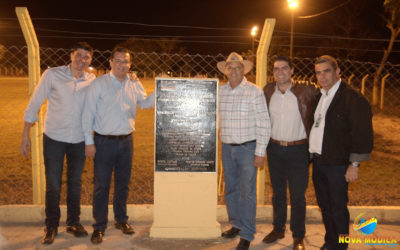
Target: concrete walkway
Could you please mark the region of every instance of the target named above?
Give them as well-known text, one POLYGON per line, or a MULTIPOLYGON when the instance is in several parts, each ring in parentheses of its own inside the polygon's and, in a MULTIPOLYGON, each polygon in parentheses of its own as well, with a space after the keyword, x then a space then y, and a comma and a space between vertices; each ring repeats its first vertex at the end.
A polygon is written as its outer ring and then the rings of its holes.
MULTIPOLYGON (((68 249, 73 250, 96 249, 110 249, 114 250, 125 249, 131 249, 180 250, 215 249, 220 250, 231 249, 235 249, 238 242, 238 238, 230 240, 220 238, 204 240, 174 239, 154 239, 149 236, 151 222, 140 222, 133 225, 136 233, 133 236, 123 235, 120 230, 114 229, 111 222, 109 222, 109 227, 106 231, 103 243, 94 246, 90 241, 90 235, 84 238, 76 238, 65 231, 65 223, 59 227, 59 233, 56 237, 53 245, 43 245, 40 243, 43 232, 43 228, 42 224, 15 224, 9 223, 0 225, 0 249, 8 249, 12 250, 17 249, 68 249)), ((257 233, 250 249, 292 249, 292 238, 288 228, 286 232, 286 237, 275 243, 267 245, 261 241, 272 229, 270 221, 257 221, 257 233)), ((320 224, 306 224, 307 233, 305 241, 306 249, 319 249, 323 243, 324 227, 320 224)), ((400 240, 400 225, 378 224, 373 236, 379 238, 400 240)), ((363 243, 358 243, 350 244, 350 249, 385 249, 389 246, 367 246, 363 243)), ((365 236, 361 236, 350 227, 350 238, 364 240, 365 236)), ((90 234, 92 231, 91 224, 88 222, 83 224, 90 234)), ((221 225, 222 230, 226 230, 230 227, 226 222, 221 225)), ((398 242, 393 248, 399 248, 398 242)))

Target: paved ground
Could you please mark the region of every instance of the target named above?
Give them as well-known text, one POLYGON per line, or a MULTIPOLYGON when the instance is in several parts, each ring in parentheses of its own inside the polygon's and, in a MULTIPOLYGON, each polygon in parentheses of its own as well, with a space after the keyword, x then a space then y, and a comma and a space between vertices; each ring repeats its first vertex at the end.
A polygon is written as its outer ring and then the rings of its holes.
MULTIPOLYGON (((90 236, 83 238, 75 238, 71 235, 65 232, 65 225, 60 226, 58 235, 52 245, 47 246, 41 245, 40 241, 43 233, 43 229, 42 225, 34 224, 25 225, 17 224, 8 224, 0 226, 0 249, 60 249, 80 250, 89 249, 110 249, 114 250, 125 249, 133 249, 180 250, 214 249, 218 250, 229 249, 235 249, 239 239, 228 240, 219 238, 206 240, 170 239, 154 239, 149 236, 149 232, 151 225, 150 221, 147 223, 138 223, 134 225, 136 233, 132 236, 123 235, 120 231, 110 226, 107 230, 102 244, 98 245, 92 245, 90 241, 90 236)), ((292 249, 292 239, 289 231, 286 232, 286 237, 274 244, 267 245, 262 242, 263 237, 271 231, 272 227, 269 222, 258 221, 257 226, 257 232, 255 240, 251 243, 251 249, 292 249)), ((306 249, 319 249, 323 242, 324 227, 320 224, 307 224, 307 236, 305 240, 306 249)), ((384 237, 394 239, 398 242, 400 239, 400 225, 384 225, 378 224, 377 228, 374 233, 375 237, 384 237)), ((386 249, 390 247, 386 246, 381 246, 373 247, 358 243, 356 244, 350 244, 350 249, 386 249)), ((351 233, 351 237, 364 239, 359 234, 350 228, 351 233)), ((83 223, 90 233, 93 232, 89 223, 83 223)), ((229 225, 225 223, 221 225, 223 230, 228 229, 229 225)), ((399 244, 394 247, 399 249, 399 244)))

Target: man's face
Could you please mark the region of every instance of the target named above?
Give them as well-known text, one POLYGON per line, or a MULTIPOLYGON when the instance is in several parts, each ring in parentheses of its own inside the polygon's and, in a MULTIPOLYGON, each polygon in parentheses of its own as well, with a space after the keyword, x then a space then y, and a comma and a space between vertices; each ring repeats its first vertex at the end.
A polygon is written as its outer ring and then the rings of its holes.
POLYGON ((316 77, 320 86, 327 91, 340 79, 340 69, 338 68, 335 70, 331 64, 330 62, 325 62, 323 63, 315 64, 316 77))
POLYGON ((240 83, 242 80, 244 76, 244 67, 242 63, 238 62, 230 62, 226 64, 225 69, 226 74, 229 81, 229 82, 236 83, 240 83))
POLYGON ((113 74, 118 78, 125 78, 131 66, 131 58, 129 53, 121 52, 117 52, 113 55, 115 56, 110 60, 111 69, 113 74))
POLYGON ((293 68, 290 68, 289 64, 285 61, 275 61, 274 63, 273 72, 274 78, 278 85, 283 85, 287 84, 291 82, 291 77, 293 73, 293 68))
POLYGON ((92 57, 91 53, 89 51, 82 49, 77 49, 70 54, 71 60, 71 66, 74 70, 81 71, 85 70, 91 63, 92 57))

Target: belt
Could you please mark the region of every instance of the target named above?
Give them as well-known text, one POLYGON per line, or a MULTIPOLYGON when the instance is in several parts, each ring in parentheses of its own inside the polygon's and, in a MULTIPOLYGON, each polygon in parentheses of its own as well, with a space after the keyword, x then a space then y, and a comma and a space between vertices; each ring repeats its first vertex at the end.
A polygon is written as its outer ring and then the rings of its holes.
POLYGON ((308 139, 304 139, 295 141, 281 141, 275 140, 271 138, 270 137, 270 141, 274 143, 278 144, 282 146, 286 146, 299 145, 304 144, 308 142, 308 139))
POLYGON ((256 142, 256 140, 251 140, 253 141, 249 141, 242 143, 238 144, 232 143, 227 145, 234 146, 240 146, 250 143, 256 142))
POLYGON ((96 132, 94 134, 97 136, 110 139, 123 139, 131 135, 133 133, 131 133, 124 135, 103 135, 96 132))

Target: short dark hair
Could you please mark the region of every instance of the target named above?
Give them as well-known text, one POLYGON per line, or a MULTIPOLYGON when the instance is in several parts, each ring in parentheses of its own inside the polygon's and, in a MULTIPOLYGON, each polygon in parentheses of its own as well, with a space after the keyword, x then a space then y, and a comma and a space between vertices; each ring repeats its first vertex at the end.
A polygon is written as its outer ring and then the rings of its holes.
POLYGON ((91 55, 93 55, 93 47, 86 42, 79 42, 75 44, 74 44, 72 48, 71 49, 71 53, 72 53, 78 50, 78 49, 82 49, 87 51, 90 52, 91 55))
POLYGON ((273 57, 272 60, 274 64, 277 61, 283 61, 287 62, 289 66, 292 69, 293 68, 291 59, 289 57, 282 55, 277 55, 273 57))
POLYGON ((319 64, 327 62, 329 62, 335 71, 338 67, 339 68, 337 60, 333 57, 329 55, 323 55, 321 56, 316 58, 315 60, 315 64, 319 64))
POLYGON ((120 53, 128 53, 130 56, 130 62, 132 62, 133 57, 132 52, 131 50, 125 47, 120 46, 116 46, 112 51, 110 56, 110 60, 112 60, 115 54, 115 53, 119 52, 120 53))

